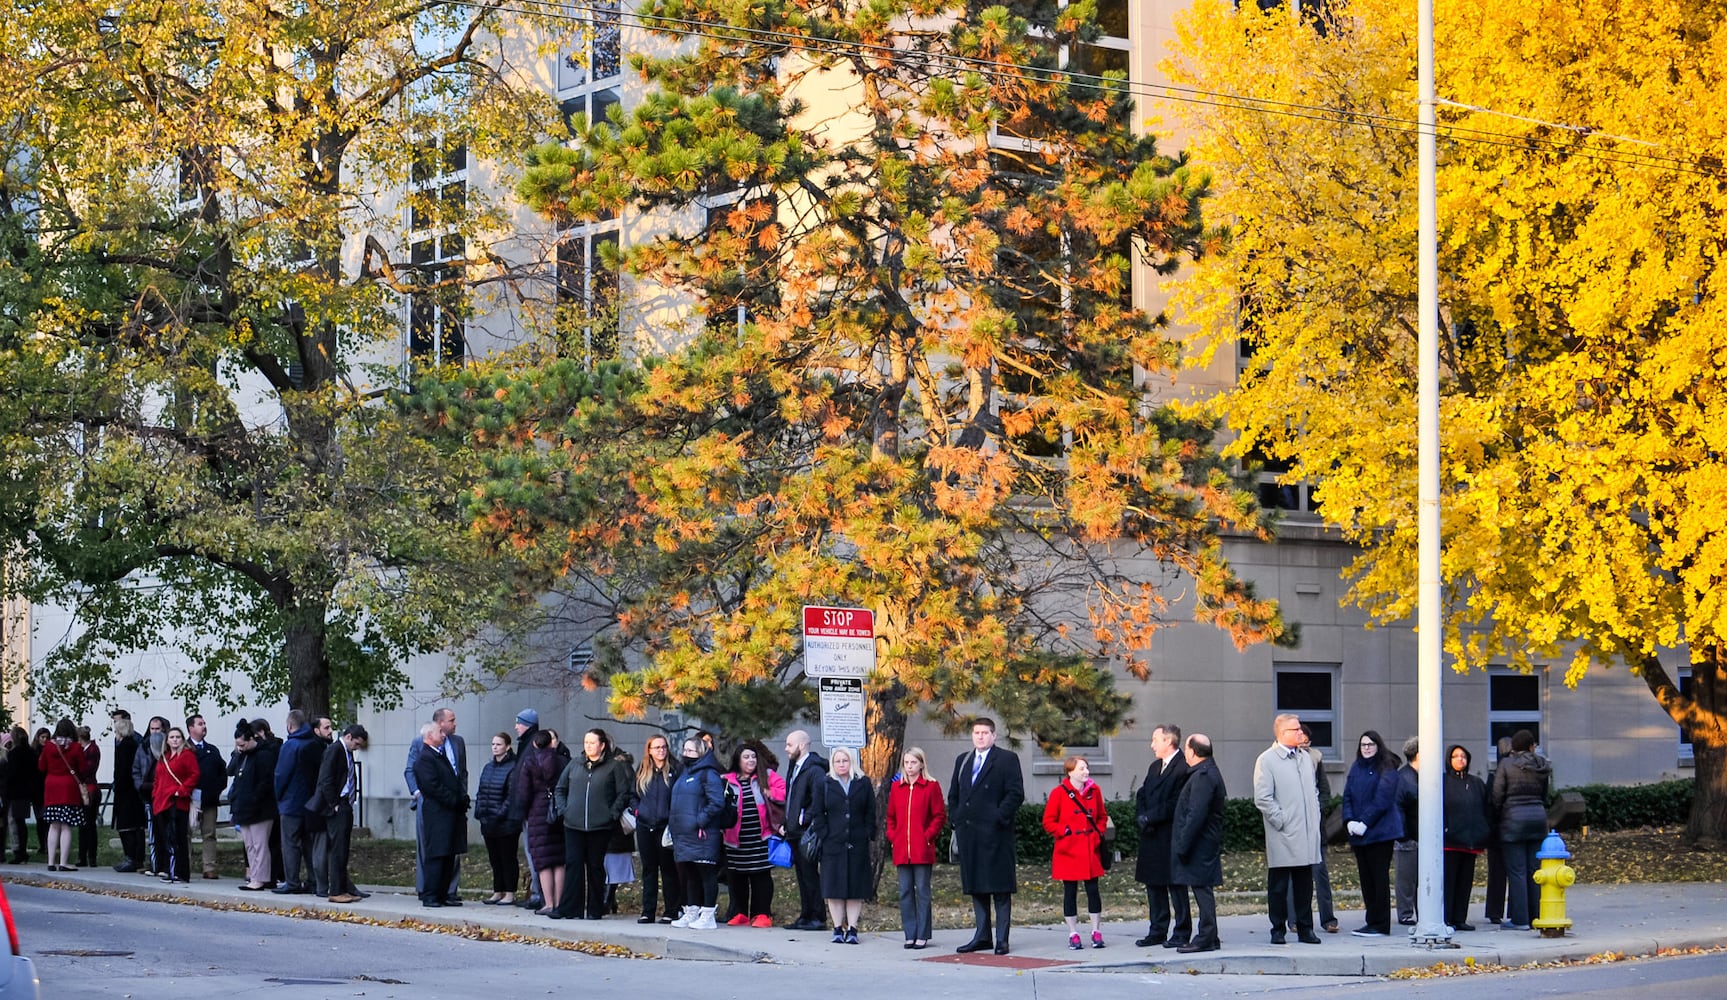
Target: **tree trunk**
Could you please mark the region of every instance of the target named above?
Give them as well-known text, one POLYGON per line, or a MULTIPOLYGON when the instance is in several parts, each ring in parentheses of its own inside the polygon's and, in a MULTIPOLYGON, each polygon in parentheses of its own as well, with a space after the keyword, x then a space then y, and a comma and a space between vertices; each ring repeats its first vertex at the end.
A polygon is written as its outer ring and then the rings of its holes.
POLYGON ((284 654, 289 677, 289 708, 303 710, 309 718, 330 713, 332 708, 332 689, 330 665, 326 653, 325 608, 321 602, 312 607, 298 605, 285 611, 284 654))
POLYGON ((1693 750, 1695 794, 1685 833, 1685 840, 1699 847, 1719 849, 1727 837, 1727 650, 1719 645, 1692 650, 1692 689, 1689 697, 1685 696, 1656 657, 1649 657, 1636 665, 1656 700, 1674 721, 1688 730, 1693 750))
POLYGON ((876 901, 881 873, 891 858, 884 834, 886 812, 893 776, 899 772, 904 750, 907 718, 899 705, 906 691, 897 680, 891 682, 882 690, 871 693, 866 710, 866 729, 869 741, 860 750, 860 765, 864 774, 876 776, 877 828, 871 840, 871 886, 869 900, 876 901))

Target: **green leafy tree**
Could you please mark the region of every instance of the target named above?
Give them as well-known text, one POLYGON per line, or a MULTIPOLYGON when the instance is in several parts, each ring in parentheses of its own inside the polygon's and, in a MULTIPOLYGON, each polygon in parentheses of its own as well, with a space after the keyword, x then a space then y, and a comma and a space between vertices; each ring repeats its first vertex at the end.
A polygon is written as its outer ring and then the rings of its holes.
MULTIPOLYGON (((1264 537, 1255 505, 1209 448, 1210 421, 1184 419, 1156 401, 1176 358, 1157 317, 1131 307, 1130 260, 1165 273, 1206 246, 1197 206, 1207 179, 1131 128, 1132 104, 1119 77, 1075 77, 1098 30, 1093 2, 995 7, 921 3, 736 5, 649 2, 641 16, 668 44, 682 39, 672 18, 710 28, 671 56, 634 58, 651 89, 632 112, 577 126, 579 143, 536 150, 519 190, 532 206, 558 222, 637 212, 705 221, 626 248, 621 264, 643 288, 659 287, 697 307, 679 352, 583 374, 573 361, 484 375, 428 410, 437 422, 506 440, 496 478, 475 500, 485 528, 577 569, 608 606, 617 661, 609 678, 613 711, 634 716, 654 705, 720 710, 747 688, 756 720, 801 678, 799 608, 807 603, 868 607, 877 613, 877 668, 870 678, 864 768, 885 787, 898 766, 907 719, 920 712, 956 732, 978 705, 1054 752, 1081 719, 1099 734, 1123 723, 1130 699, 1115 687, 1113 661, 1146 677, 1145 651, 1179 590, 1193 616, 1226 629, 1242 644, 1284 635, 1274 605, 1257 599, 1222 559, 1220 532, 1264 537)), ((809 703, 801 692, 776 703, 786 711, 809 703)))
MULTIPOLYGON (((1727 826, 1727 627, 1720 434, 1725 406, 1719 369, 1727 331, 1727 275, 1722 269, 1727 114, 1713 97, 1723 84, 1723 4, 1581 2, 1556 19, 1547 7, 1468 1, 1446 5, 1436 16, 1437 88, 1446 98, 1438 177, 1446 649, 1459 669, 1559 662, 1571 687, 1593 669, 1629 668, 1693 743, 1697 783, 1687 834, 1716 841, 1727 826), (1690 669, 1687 692, 1672 664, 1690 669)), ((1255 98, 1188 107, 1194 155, 1217 172, 1220 190, 1207 209, 1232 228, 1228 245, 1196 267, 1184 297, 1203 342, 1252 344, 1252 364, 1238 388, 1215 402, 1240 437, 1234 447, 1289 463, 1290 479, 1313 481, 1321 513, 1362 546, 1348 598, 1384 622, 1409 617, 1416 601, 1416 226, 1414 26, 1409 5, 1370 0, 1335 7, 1325 36, 1286 18, 1202 0, 1182 22, 1173 78, 1188 87, 1255 98)))
POLYGON ((545 95, 499 72, 502 5, 386 0, 278 4, 262 0, 197 0, 153 7, 34 3, 10 6, 0 34, 0 383, 0 519, 8 544, 8 581, 23 594, 70 607, 77 631, 52 649, 32 683, 38 704, 83 712, 110 689, 117 655, 176 641, 196 664, 174 693, 232 703, 235 683, 318 713, 369 698, 387 701, 404 685, 407 657, 470 640, 518 599, 518 569, 470 533, 459 501, 476 468, 462 450, 439 447, 383 397, 400 382, 403 295, 427 364, 460 357, 459 328, 475 288, 508 279, 512 270, 484 240, 503 220, 482 189, 442 182, 466 160, 520 151, 549 115, 545 95))

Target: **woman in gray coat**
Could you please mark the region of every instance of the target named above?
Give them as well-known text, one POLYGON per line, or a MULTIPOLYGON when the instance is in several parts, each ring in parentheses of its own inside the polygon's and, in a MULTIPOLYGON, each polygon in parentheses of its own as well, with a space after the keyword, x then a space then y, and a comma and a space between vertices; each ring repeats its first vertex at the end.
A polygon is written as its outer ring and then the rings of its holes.
POLYGON ((565 889, 552 919, 601 919, 606 909, 604 861, 609 842, 617 830, 620 817, 629 804, 632 786, 631 771, 614 755, 612 741, 602 729, 591 729, 584 734, 582 758, 571 762, 562 772, 553 791, 553 809, 561 816, 564 829, 566 866, 565 889))

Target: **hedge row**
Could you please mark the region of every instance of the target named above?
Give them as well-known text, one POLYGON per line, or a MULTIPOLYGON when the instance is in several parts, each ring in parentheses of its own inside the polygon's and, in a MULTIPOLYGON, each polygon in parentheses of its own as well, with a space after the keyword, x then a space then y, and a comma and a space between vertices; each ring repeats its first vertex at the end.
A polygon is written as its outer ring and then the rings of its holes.
MULTIPOLYGON (((1620 830, 1640 827, 1682 825, 1688 817, 1694 792, 1694 780, 1684 779, 1637 786, 1586 785, 1572 790, 1583 795, 1587 808, 1587 823, 1598 830, 1620 830)), ((1261 816, 1250 798, 1227 799, 1225 807, 1223 849, 1227 852, 1264 850, 1264 832, 1261 816)), ((1043 802, 1022 804, 1016 817, 1017 853, 1020 864, 1045 864, 1053 852, 1053 838, 1042 827, 1043 802)), ((1133 801, 1123 799, 1107 802, 1107 809, 1117 830, 1117 847, 1124 859, 1137 854, 1139 840, 1133 801)), ((948 833, 943 831, 938 857, 948 857, 948 833)), ((1341 801, 1334 797, 1331 805, 1334 809, 1341 801)))

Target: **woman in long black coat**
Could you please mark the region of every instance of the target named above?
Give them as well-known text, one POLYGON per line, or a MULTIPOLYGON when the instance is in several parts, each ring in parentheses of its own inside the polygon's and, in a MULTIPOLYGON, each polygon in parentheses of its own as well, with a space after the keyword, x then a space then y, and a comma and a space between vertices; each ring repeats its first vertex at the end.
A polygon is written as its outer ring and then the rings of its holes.
POLYGON ((566 869, 566 861, 562 825, 549 820, 550 794, 568 761, 558 750, 555 733, 540 729, 522 751, 517 763, 512 794, 516 800, 515 811, 523 817, 527 850, 539 883, 539 893, 545 905, 535 913, 546 917, 554 912, 562 899, 566 869))
POLYGON ((829 776, 814 787, 808 809, 808 828, 820 838, 820 888, 834 925, 833 943, 858 944, 857 923, 870 887, 870 841, 876 828, 874 790, 867 777, 854 771, 854 751, 843 747, 834 749, 829 763, 829 776))

